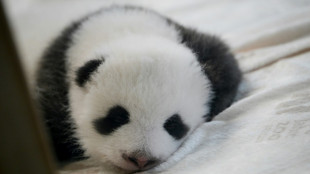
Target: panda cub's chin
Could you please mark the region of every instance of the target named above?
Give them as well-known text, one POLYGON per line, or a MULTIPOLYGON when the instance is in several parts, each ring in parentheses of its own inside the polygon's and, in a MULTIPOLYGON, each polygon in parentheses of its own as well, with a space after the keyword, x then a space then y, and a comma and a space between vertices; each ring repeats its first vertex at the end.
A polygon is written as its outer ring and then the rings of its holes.
POLYGON ((141 171, 150 169, 168 159, 197 127, 206 121, 211 121, 213 117, 231 105, 236 94, 237 88, 241 78, 241 74, 233 55, 222 41, 215 37, 182 26, 175 22, 152 11, 137 7, 123 6, 114 6, 104 8, 81 19, 68 26, 62 33, 47 49, 42 57, 37 76, 38 100, 59 162, 74 161, 89 158, 96 161, 110 164, 128 171, 141 171))

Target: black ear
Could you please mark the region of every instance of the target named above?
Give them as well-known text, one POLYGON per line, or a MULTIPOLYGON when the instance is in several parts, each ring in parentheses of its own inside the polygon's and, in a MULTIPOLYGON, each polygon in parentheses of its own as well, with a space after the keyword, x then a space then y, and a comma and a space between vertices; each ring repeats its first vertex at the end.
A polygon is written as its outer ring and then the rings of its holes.
POLYGON ((87 62, 81 67, 77 70, 76 74, 76 78, 75 80, 78 86, 82 87, 89 81, 92 74, 96 71, 99 66, 104 60, 105 59, 94 59, 96 60, 91 60, 87 62))
MULTIPOLYGON (((213 100, 209 103, 211 110, 206 116, 206 121, 211 121, 212 118, 231 105, 235 97, 239 83, 240 83, 242 75, 234 56, 230 51, 227 45, 218 38, 214 36, 209 35, 200 33, 192 29, 186 28, 178 24, 174 23, 179 32, 183 43, 196 54, 198 62, 199 62, 205 74, 209 79, 211 83, 214 94, 213 100)), ((172 21, 169 22, 173 23, 172 21)))

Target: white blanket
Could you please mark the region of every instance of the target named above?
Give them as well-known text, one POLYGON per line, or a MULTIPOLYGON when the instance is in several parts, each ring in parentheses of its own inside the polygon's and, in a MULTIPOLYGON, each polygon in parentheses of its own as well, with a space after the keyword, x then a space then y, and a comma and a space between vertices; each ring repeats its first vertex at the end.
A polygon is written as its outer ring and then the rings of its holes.
MULTIPOLYGON (((194 0, 138 1, 130 1, 131 4, 140 4, 154 9, 168 16, 185 25, 193 27, 203 32, 214 33, 220 36, 230 44, 237 56, 240 66, 244 73, 244 79, 240 87, 239 94, 234 104, 216 117, 214 121, 202 125, 179 150, 168 161, 153 169, 143 173, 182 174, 199 174, 203 173, 230 174, 310 174, 310 0, 271 0, 267 1, 251 0, 194 0)), ((45 2, 26 0, 22 1, 28 1, 16 7, 12 1, 9 2, 13 21, 22 56, 26 66, 26 71, 30 78, 35 66, 34 62, 48 43, 67 22, 89 11, 109 2, 96 0, 90 1, 61 1, 45 2)), ((63 173, 119 173, 109 168, 98 166, 92 166, 86 163, 79 163, 80 167, 72 166, 63 171, 63 173)))

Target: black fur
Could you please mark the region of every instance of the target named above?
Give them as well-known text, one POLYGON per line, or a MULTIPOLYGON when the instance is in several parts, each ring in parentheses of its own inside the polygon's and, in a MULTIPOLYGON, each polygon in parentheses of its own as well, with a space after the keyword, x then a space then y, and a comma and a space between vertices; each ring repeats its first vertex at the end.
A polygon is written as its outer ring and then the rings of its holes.
POLYGON ((212 85, 212 89, 214 93, 214 99, 209 103, 207 103, 211 109, 209 113, 205 117, 206 121, 210 121, 218 114, 231 105, 236 95, 239 84, 241 80, 242 75, 234 56, 226 45, 219 38, 205 34, 200 33, 192 29, 186 28, 168 19, 169 23, 177 28, 181 36, 183 43, 195 53, 200 64, 205 74, 210 80, 212 85))
POLYGON ((46 51, 42 57, 40 67, 37 73, 37 87, 38 101, 48 129, 55 152, 56 158, 61 162, 67 162, 73 160, 82 159, 83 151, 78 144, 78 140, 73 137, 74 127, 71 116, 70 118, 68 95, 68 82, 66 78, 67 74, 66 61, 66 53, 72 42, 71 38, 74 32, 79 28, 81 21, 73 24, 62 33, 52 44, 46 51))
POLYGON ((115 106, 111 108, 107 114, 107 115, 94 121, 93 124, 96 130, 101 134, 105 135, 109 135, 122 126, 129 123, 129 112, 124 108, 120 106, 115 106))
POLYGON ((72 119, 69 111, 70 105, 68 99, 69 85, 67 77, 67 60, 66 54, 72 42, 72 35, 79 29, 80 25, 90 17, 101 12, 101 10, 98 10, 73 23, 63 30, 63 31, 51 44, 44 52, 36 75, 37 76, 36 83, 36 97, 47 127, 56 157, 60 165, 66 164, 66 163, 87 158, 84 154, 84 151, 80 145, 78 139, 74 137, 75 126, 72 119))
POLYGON ((86 84, 85 83, 89 81, 92 74, 96 71, 99 66, 103 61, 103 59, 101 60, 97 59, 95 60, 91 60, 85 63, 84 66, 81 67, 77 70, 76 75, 76 82, 78 85, 78 86, 82 87, 86 84))
POLYGON ((174 115, 167 119, 163 126, 166 131, 174 138, 177 140, 179 140, 184 137, 187 133, 189 129, 187 125, 185 125, 181 119, 181 118, 178 114, 174 114, 174 115))

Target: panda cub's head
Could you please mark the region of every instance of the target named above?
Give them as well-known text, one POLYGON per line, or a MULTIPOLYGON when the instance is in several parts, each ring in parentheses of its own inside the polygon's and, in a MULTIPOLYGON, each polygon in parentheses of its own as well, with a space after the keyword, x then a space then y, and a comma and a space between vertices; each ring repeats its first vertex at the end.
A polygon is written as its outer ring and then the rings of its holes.
POLYGON ((194 129, 204 122, 204 115, 208 113, 209 109, 207 105, 211 98, 209 82, 203 73, 200 66, 192 52, 184 46, 164 38, 152 37, 144 38, 134 37, 120 39, 93 50, 86 51, 82 56, 89 58, 79 62, 72 63, 70 90, 70 101, 72 115, 77 126, 77 136, 86 152, 87 156, 98 161, 111 164, 126 170, 135 171, 148 169, 157 165, 164 161, 175 152, 194 129), (136 43, 125 45, 123 43, 136 43))

